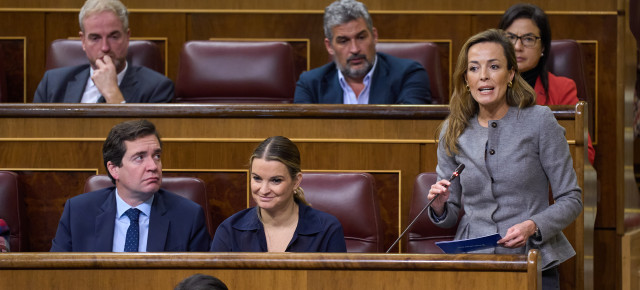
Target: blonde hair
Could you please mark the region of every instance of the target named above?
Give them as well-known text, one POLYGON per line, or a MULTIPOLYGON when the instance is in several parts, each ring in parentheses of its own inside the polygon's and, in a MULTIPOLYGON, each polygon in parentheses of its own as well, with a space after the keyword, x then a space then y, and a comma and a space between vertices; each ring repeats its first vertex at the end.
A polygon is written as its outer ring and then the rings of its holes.
POLYGON ((527 107, 532 106, 536 104, 536 93, 518 73, 517 61, 513 45, 505 36, 504 31, 497 29, 489 29, 475 35, 468 39, 461 49, 453 76, 453 93, 449 103, 450 113, 438 131, 440 131, 445 123, 447 124, 446 130, 440 142, 449 156, 458 153, 458 138, 469 124, 470 119, 478 112, 479 106, 467 88, 465 77, 467 71, 468 61, 468 52, 471 47, 476 44, 486 42, 493 42, 502 46, 507 63, 507 69, 515 72, 513 80, 506 93, 506 101, 509 106, 516 106, 521 109, 527 107))
MULTIPOLYGON (((254 158, 263 159, 270 161, 278 161, 284 164, 287 168, 292 179, 295 179, 300 172, 301 174, 300 163, 300 154, 298 148, 292 141, 285 137, 281 136, 275 136, 273 137, 269 137, 257 146, 250 158, 250 171, 251 169, 254 158)), ((300 202, 306 205, 311 205, 305 200, 304 191, 300 186, 294 190, 293 198, 298 202, 300 202)))

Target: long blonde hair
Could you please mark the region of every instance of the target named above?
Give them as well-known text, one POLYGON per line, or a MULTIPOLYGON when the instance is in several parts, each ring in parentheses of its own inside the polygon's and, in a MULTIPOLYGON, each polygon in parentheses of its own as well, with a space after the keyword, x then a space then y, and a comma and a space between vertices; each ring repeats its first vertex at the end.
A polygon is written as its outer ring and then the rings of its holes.
MULTIPOLYGON (((284 164, 287 168, 292 179, 296 179, 298 174, 301 173, 301 160, 299 151, 296 145, 292 141, 285 137, 281 136, 274 136, 268 138, 258 145, 250 158, 250 169, 255 158, 268 160, 269 161, 278 161, 284 164)), ((299 202, 309 205, 304 196, 304 191, 301 187, 297 187, 294 191, 294 199, 299 202)))
MULTIPOLYGON (((458 138, 469 124, 470 120, 479 110, 479 106, 467 88, 465 77, 468 65, 468 52, 471 46, 479 43, 488 42, 493 42, 502 46, 507 62, 507 69, 515 71, 514 78, 512 82, 512 86, 507 89, 506 101, 509 106, 516 106, 519 108, 525 108, 536 104, 536 93, 518 73, 517 61, 513 45, 505 36, 504 31, 497 29, 489 29, 473 36, 467 40, 460 52, 453 77, 454 88, 449 107, 451 112, 445 121, 447 125, 444 135, 440 141, 446 150, 447 154, 450 156, 458 153, 458 138)), ((442 130, 442 126, 438 131, 442 130)))

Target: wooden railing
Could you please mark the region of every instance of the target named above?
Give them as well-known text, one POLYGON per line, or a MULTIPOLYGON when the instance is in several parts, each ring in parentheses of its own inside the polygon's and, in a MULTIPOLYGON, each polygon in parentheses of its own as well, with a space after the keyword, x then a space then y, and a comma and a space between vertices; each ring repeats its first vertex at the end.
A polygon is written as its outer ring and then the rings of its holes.
MULTIPOLYGON (((207 187, 211 214, 215 227, 227 217, 248 206, 247 165, 249 156, 256 145, 268 136, 281 135, 291 138, 301 150, 303 171, 368 172, 375 177, 385 229, 385 250, 408 224, 408 212, 415 177, 422 172, 435 171, 437 163, 436 148, 436 130, 448 113, 448 106, 268 105, 235 105, 229 104, 207 105, 108 105, 52 104, 42 105, 8 104, 0 106, 0 149, 1 169, 17 171, 29 218, 27 231, 30 251, 48 251, 66 198, 82 193, 86 177, 97 173, 105 174, 101 154, 102 143, 112 126, 125 120, 141 118, 150 119, 157 127, 163 139, 163 170, 165 176, 195 176, 204 180, 207 187)), ((592 262, 592 255, 585 261, 585 253, 592 253, 593 213, 595 206, 595 192, 585 190, 585 205, 587 216, 582 215, 564 231, 578 254, 561 266, 563 284, 574 289, 582 289, 584 277, 591 278, 590 274, 584 275, 585 263, 592 262)), ((558 121, 564 127, 580 186, 588 182, 595 183, 595 174, 584 174, 593 167, 585 167, 585 103, 574 106, 551 107, 558 121)), ((402 245, 393 252, 402 252, 406 246, 402 245)))
POLYGON ((147 253, 132 254, 112 253, 12 253, 0 254, 0 281, 13 289, 171 289, 183 279, 198 272, 220 278, 231 289, 293 289, 297 290, 312 289, 445 289, 524 289, 537 290, 541 282, 541 275, 537 250, 532 250, 526 255, 477 255, 473 254, 453 255, 362 254, 292 253, 147 253))

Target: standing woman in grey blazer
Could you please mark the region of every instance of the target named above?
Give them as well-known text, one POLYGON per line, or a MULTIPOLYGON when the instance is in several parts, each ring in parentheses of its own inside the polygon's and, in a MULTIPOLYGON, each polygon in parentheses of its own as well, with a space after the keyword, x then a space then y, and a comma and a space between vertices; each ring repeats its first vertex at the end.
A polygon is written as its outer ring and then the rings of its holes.
POLYGON ((439 139, 437 172, 440 180, 430 188, 428 198, 432 199, 439 195, 429 209, 429 217, 437 225, 445 228, 455 226, 463 203, 465 212, 457 229, 455 239, 466 239, 497 233, 502 236, 498 247, 477 252, 503 254, 524 254, 531 248, 540 249, 543 272, 543 289, 557 289, 559 285, 558 265, 573 256, 575 252, 562 232, 582 211, 581 189, 579 188, 564 130, 558 123, 549 108, 536 105, 536 93, 519 74, 513 45, 505 36, 503 30, 491 29, 471 37, 464 45, 459 55, 453 78, 454 91, 450 101, 450 114, 442 126, 439 139), (453 183, 446 180, 459 164, 465 164, 466 170, 453 183), (554 204, 548 205, 549 184, 552 188, 554 204))

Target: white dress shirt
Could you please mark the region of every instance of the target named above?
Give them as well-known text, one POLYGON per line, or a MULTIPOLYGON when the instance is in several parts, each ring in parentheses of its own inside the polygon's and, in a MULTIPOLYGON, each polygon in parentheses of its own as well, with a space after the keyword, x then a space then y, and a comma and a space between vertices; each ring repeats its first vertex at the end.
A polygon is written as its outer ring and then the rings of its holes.
POLYGON ((356 96, 353 90, 346 81, 344 76, 338 68, 338 76, 340 85, 343 90, 343 96, 344 104, 369 104, 369 99, 371 83, 371 79, 376 67, 377 59, 377 55, 374 59, 374 64, 372 68, 363 79, 364 87, 359 96, 356 96))
MULTIPOLYGON (((90 65, 90 76, 88 79, 81 101, 81 103, 97 103, 99 99, 102 95, 98 89, 95 85, 91 77, 94 73, 94 69, 90 65)), ((125 68, 121 72, 117 74, 117 81, 118 87, 123 79, 128 67, 128 63, 125 61, 125 68)))

